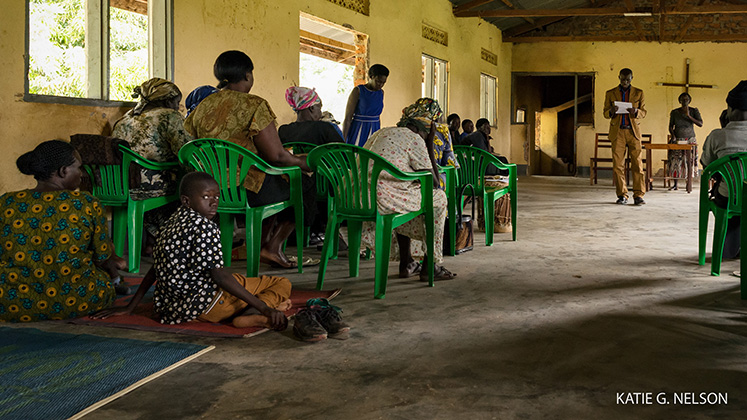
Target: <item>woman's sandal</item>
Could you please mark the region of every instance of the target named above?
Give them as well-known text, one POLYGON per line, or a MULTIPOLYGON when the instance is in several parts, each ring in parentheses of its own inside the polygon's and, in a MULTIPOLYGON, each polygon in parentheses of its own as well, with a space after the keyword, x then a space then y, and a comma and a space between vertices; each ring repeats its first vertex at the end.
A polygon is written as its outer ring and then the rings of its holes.
POLYGON ((399 271, 399 278, 408 278, 416 275, 422 273, 422 263, 418 261, 414 261, 408 264, 407 271, 399 271))
MULTIPOLYGON (((434 281, 439 280, 449 280, 454 278, 458 275, 451 272, 443 266, 435 267, 434 277, 434 281)), ((427 271, 423 270, 425 271, 421 271, 420 280, 423 281, 428 281, 427 271)))

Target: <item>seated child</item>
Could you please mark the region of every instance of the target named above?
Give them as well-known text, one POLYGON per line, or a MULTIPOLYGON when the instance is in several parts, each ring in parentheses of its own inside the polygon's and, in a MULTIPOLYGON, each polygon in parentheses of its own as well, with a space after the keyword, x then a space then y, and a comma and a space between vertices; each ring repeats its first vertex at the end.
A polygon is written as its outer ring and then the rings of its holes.
POLYGON ((291 283, 287 278, 266 276, 248 278, 244 276, 226 271, 223 266, 219 227, 211 220, 215 217, 219 200, 219 186, 209 174, 201 172, 193 172, 184 176, 180 184, 181 206, 169 219, 160 230, 154 250, 154 264, 146 275, 131 302, 125 307, 110 308, 94 314, 94 318, 102 319, 114 315, 126 315, 131 313, 155 281, 156 287, 154 294, 154 307, 164 324, 175 324, 196 320, 208 322, 218 322, 232 318, 233 325, 237 327, 261 326, 284 331, 288 322, 283 312, 291 307, 290 295, 291 283))

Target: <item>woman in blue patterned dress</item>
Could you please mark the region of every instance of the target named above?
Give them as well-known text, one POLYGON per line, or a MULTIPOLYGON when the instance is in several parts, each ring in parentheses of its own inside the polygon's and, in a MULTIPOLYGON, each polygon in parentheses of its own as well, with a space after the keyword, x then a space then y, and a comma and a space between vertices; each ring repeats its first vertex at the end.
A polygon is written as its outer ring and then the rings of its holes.
POLYGON ((369 136, 380 128, 380 116, 383 110, 383 100, 384 94, 383 89, 389 74, 389 69, 380 64, 374 64, 369 70, 368 74, 369 78, 368 83, 356 87, 350 94, 346 109, 346 114, 343 124, 343 136, 348 144, 364 146, 369 136))
POLYGON ((88 193, 76 191, 81 179, 80 156, 68 142, 52 140, 42 143, 33 150, 18 158, 17 165, 21 172, 35 177, 37 184, 35 188, 6 193, 0 196, 0 244, 0 321, 23 322, 80 317, 111 305, 116 295, 109 274, 126 267, 124 260, 114 256, 107 230, 106 218, 99 201, 88 193))

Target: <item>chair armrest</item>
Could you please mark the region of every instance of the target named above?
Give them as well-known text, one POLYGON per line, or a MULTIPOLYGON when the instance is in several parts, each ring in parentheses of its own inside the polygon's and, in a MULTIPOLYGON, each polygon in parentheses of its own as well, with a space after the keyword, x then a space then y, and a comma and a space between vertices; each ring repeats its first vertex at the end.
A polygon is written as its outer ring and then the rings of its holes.
POLYGON ((162 170, 175 169, 180 167, 180 163, 178 161, 170 162, 155 162, 144 158, 125 146, 121 145, 119 147, 123 154, 123 166, 126 160, 132 163, 136 163, 144 168, 152 170, 162 170))

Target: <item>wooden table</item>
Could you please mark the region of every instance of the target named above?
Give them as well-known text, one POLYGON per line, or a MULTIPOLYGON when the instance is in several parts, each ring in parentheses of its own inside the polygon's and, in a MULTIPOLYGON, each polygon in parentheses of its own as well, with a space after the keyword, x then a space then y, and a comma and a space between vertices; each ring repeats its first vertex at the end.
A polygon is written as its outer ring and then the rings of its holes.
POLYGON ((697 144, 666 144, 644 143, 642 145, 646 150, 646 191, 653 189, 653 171, 652 167, 653 163, 652 156, 652 150, 684 150, 687 164, 686 192, 691 193, 692 189, 693 171, 693 157, 696 150, 697 144))

